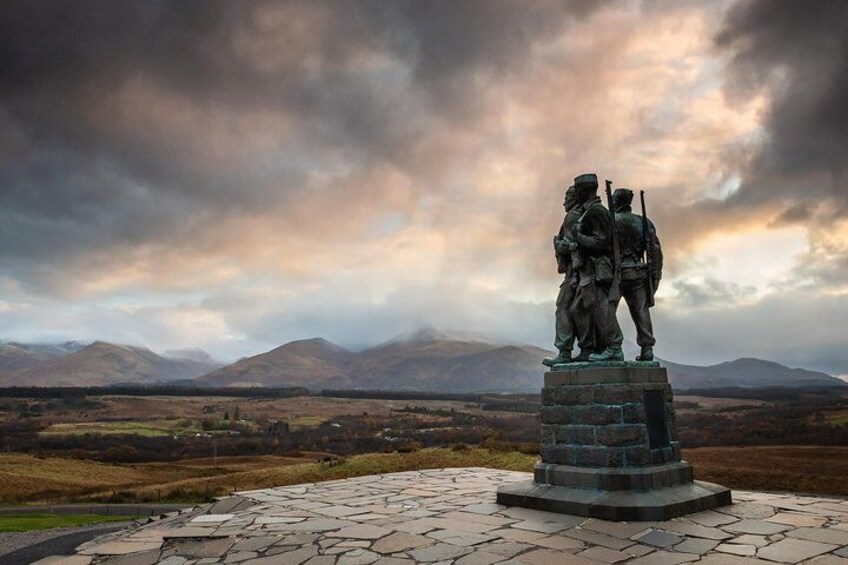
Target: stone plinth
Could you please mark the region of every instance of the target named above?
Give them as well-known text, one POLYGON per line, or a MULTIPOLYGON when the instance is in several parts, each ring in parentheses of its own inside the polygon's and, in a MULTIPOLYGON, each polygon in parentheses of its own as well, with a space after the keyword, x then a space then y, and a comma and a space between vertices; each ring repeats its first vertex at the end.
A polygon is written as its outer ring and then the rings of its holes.
POLYGON ((672 404, 672 392, 667 380, 666 370, 662 367, 622 364, 614 367, 590 367, 573 370, 553 371, 545 374, 545 385, 542 391, 541 428, 541 453, 543 462, 584 467, 638 467, 680 461, 680 448, 677 439, 675 416, 672 404))
POLYGON ((730 491, 724 487, 694 480, 691 465, 681 460, 670 386, 665 369, 654 363, 618 363, 610 366, 580 365, 563 365, 545 374, 541 413, 541 462, 536 465, 533 481, 502 487, 498 492, 498 503, 613 520, 663 520, 731 503, 730 491))

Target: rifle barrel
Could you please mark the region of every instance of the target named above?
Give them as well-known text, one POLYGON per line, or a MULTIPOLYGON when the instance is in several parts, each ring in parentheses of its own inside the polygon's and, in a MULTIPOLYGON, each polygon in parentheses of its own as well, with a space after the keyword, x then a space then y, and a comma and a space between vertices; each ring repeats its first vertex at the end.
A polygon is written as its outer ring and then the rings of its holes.
POLYGON ((620 256, 618 236, 615 215, 615 211, 612 198, 612 180, 606 180, 606 189, 607 203, 609 211, 611 224, 612 250, 611 264, 613 276, 613 280, 610 291, 610 296, 615 297, 611 299, 615 301, 620 300, 620 256))
POLYGON ((650 233, 649 232, 649 226, 646 209, 645 200, 645 191, 640 189, 640 195, 642 218, 643 244, 645 257, 645 264, 647 273, 646 280, 648 299, 648 306, 652 308, 655 304, 654 295, 655 291, 653 281, 650 233))

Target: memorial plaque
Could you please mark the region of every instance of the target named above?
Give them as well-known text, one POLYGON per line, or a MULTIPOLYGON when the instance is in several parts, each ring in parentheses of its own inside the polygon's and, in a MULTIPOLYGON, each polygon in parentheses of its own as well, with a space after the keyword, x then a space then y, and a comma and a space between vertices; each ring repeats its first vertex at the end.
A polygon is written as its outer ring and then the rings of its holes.
POLYGON ((650 449, 656 449, 670 446, 668 427, 666 417, 666 409, 662 391, 658 390, 644 390, 644 398, 645 412, 649 443, 650 449))

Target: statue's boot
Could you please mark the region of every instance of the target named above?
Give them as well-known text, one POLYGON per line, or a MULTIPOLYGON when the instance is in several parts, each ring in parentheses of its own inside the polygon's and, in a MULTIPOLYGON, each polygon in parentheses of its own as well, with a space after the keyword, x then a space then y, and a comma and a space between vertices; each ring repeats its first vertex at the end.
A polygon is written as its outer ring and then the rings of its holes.
POLYGON ((588 362, 590 359, 591 354, 592 356, 592 351, 588 349, 584 349, 580 351, 577 357, 573 358, 575 362, 588 362))
POLYGON ((653 349, 652 346, 645 346, 641 348, 641 353, 636 357, 636 361, 653 361, 654 359, 653 349))
POLYGON ((624 361, 623 351, 620 346, 608 346, 603 352, 590 355, 589 357, 589 361, 594 362, 603 362, 624 361))
POLYGON ((566 351, 561 351, 557 357, 551 358, 543 358, 542 364, 549 367, 559 364, 572 363, 572 358, 570 352, 566 351))

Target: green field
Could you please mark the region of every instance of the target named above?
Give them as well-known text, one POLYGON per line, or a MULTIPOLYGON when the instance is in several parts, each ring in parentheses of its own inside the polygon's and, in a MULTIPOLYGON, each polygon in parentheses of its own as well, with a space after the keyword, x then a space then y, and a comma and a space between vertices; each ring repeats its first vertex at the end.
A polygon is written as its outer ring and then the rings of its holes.
POLYGON ((0 533, 11 532, 20 532, 34 530, 41 530, 59 527, 66 527, 100 523, 106 522, 129 521, 137 518, 133 516, 112 516, 88 514, 56 515, 50 514, 27 514, 19 515, 0 516, 0 533))
POLYGON ((299 416, 286 420, 292 428, 309 428, 318 427, 328 419, 320 416, 299 416))
POLYGON ((92 434, 115 435, 138 435, 150 437, 198 433, 202 431, 197 422, 187 419, 165 419, 146 421, 119 421, 97 422, 65 423, 53 424, 40 433, 44 435, 77 435, 92 434))
POLYGON ((829 424, 843 426, 848 425, 848 410, 841 410, 839 411, 825 412, 825 419, 829 424))

